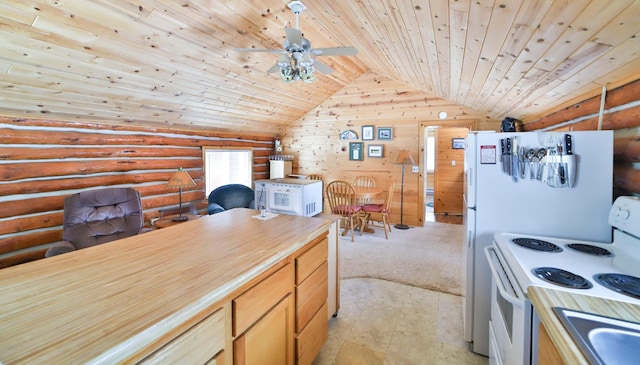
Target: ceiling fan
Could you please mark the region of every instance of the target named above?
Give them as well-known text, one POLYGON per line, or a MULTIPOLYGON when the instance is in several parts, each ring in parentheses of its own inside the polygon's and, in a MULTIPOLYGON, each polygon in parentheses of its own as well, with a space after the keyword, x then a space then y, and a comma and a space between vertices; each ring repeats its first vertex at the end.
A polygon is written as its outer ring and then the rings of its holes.
POLYGON ((286 40, 283 43, 283 50, 244 48, 236 48, 235 51, 240 52, 265 52, 281 54, 277 63, 267 71, 268 73, 279 72, 282 79, 287 82, 299 80, 310 82, 316 78, 314 74, 316 69, 323 74, 330 74, 334 71, 328 66, 311 56, 349 56, 357 54, 357 49, 351 46, 345 47, 321 48, 311 48, 311 42, 303 37, 298 25, 299 14, 307 8, 299 1, 291 1, 287 6, 292 10, 296 17, 296 28, 285 27, 286 40))

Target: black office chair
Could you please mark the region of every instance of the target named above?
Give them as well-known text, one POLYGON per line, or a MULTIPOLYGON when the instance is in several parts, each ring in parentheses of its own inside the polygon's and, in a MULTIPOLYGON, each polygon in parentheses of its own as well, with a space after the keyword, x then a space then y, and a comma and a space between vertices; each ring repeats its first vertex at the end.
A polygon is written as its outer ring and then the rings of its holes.
POLYGON ((254 198, 254 191, 250 188, 241 184, 229 184, 218 187, 211 192, 208 198, 209 205, 208 206, 208 215, 219 213, 234 208, 248 208, 255 209, 254 198))

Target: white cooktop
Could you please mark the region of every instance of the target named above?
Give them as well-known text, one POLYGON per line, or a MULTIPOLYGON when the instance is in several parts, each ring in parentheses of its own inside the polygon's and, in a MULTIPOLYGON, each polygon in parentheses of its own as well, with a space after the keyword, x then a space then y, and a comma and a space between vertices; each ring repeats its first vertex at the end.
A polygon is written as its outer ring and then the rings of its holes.
MULTIPOLYGON (((564 239, 540 236, 524 235, 513 233, 497 233, 494 237, 494 242, 508 264, 510 270, 520 285, 523 292, 527 294, 527 288, 533 285, 568 291, 615 300, 640 304, 640 300, 614 291, 601 285, 594 279, 594 275, 604 273, 620 273, 640 277, 639 272, 631 272, 616 266, 616 256, 628 253, 619 245, 615 243, 600 243, 585 241, 564 239), (581 276, 589 281, 594 286, 589 289, 575 289, 563 287, 546 281, 536 276, 532 270, 539 267, 552 267, 562 269, 581 276), (520 246, 512 242, 512 239, 521 237, 533 238, 553 243, 561 248, 562 252, 543 252, 520 246), (612 256, 598 256, 577 251, 566 246, 572 243, 587 244, 604 248, 612 252, 612 256)), ((635 241, 638 245, 640 249, 640 241, 635 241)), ((640 268, 640 260, 636 266, 640 268)))

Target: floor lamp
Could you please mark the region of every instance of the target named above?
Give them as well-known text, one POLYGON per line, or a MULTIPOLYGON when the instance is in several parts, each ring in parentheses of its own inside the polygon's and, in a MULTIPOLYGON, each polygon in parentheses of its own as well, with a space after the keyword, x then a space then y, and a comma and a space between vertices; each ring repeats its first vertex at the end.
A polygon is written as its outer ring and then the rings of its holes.
POLYGON ((188 220, 190 218, 187 216, 182 216, 182 187, 188 187, 195 186, 196 184, 187 172, 180 167, 170 178, 168 184, 168 188, 179 188, 179 197, 180 201, 179 206, 179 215, 171 220, 179 222, 188 220))
POLYGON ((409 229, 409 226, 403 224, 403 208, 404 186, 404 177, 405 165, 416 165, 415 161, 409 152, 403 149, 398 155, 393 164, 401 164, 402 166, 401 194, 401 219, 400 224, 397 224, 394 226, 396 229, 405 230, 409 229))

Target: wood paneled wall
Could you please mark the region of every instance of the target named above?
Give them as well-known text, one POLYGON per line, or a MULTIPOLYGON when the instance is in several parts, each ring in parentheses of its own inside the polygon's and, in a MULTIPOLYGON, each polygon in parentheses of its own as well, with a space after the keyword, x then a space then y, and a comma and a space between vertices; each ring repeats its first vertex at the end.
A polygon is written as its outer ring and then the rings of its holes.
POLYGON ((424 218, 424 169, 423 152, 424 125, 471 125, 476 129, 490 129, 496 126, 497 122, 469 109, 411 88, 404 84, 373 73, 367 73, 331 97, 288 128, 282 138, 285 153, 294 155, 294 174, 322 174, 326 183, 336 180, 353 181, 355 177, 362 175, 374 177, 379 187, 388 187, 391 181, 396 180, 396 187, 392 205, 391 222, 400 223, 401 166, 393 163, 398 153, 405 148, 410 152, 419 167, 419 173, 412 173, 410 167, 405 168, 403 223, 415 226, 422 226, 424 218), (363 142, 366 155, 362 161, 349 161, 349 142, 363 142), (369 158, 366 153, 368 145, 383 145, 383 158, 369 158), (393 127, 393 140, 377 140, 378 127, 393 127), (374 125, 376 138, 369 141, 363 141, 361 136, 364 125, 374 125), (359 135, 355 141, 340 140, 339 135, 346 130, 353 130, 359 135), (448 113, 447 120, 440 120, 437 115, 441 110, 448 113))
POLYGON ((273 148, 273 138, 201 132, 182 132, 171 130, 97 125, 86 123, 70 123, 40 120, 17 120, 0 117, 0 268, 41 258, 51 243, 62 239, 63 206, 65 197, 80 191, 107 186, 122 186, 133 187, 141 193, 146 226, 150 226, 150 220, 160 216, 160 210, 176 209, 179 202, 178 190, 166 188, 168 179, 179 167, 184 167, 196 182, 196 186, 183 189, 183 203, 194 203, 201 214, 206 214, 207 199, 205 195, 202 146, 245 147, 254 149, 254 179, 268 178, 268 157, 273 148))
POLYGON ((640 196, 640 79, 621 87, 605 92, 604 106, 602 110, 602 118, 600 118, 602 95, 568 106, 540 118, 524 123, 523 127, 526 131, 543 129, 568 131, 575 130, 614 130, 614 196, 627 195, 635 195, 640 196))

